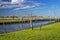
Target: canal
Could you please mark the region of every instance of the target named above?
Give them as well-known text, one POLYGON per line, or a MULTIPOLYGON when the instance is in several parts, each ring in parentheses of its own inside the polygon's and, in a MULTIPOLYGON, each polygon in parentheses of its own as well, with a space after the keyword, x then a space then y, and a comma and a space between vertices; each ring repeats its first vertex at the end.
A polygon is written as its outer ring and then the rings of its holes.
MULTIPOLYGON (((0 24, 0 33, 12 32, 20 30, 29 29, 30 27, 31 29, 30 24, 29 22, 26 22, 22 23, 16 23, 4 24, 0 24)), ((42 26, 48 24, 56 22, 54 21, 36 21, 32 22, 34 29, 36 27, 40 27, 42 24, 42 26)))

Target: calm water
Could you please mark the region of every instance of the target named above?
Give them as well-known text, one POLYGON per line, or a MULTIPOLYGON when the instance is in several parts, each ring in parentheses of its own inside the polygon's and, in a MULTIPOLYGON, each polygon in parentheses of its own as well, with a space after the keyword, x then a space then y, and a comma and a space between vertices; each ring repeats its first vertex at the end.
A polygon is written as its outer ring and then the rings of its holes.
MULTIPOLYGON (((1 24, 0 25, 0 33, 4 33, 6 31, 7 32, 11 32, 19 30, 28 29, 30 28, 29 23, 16 23, 12 24, 3 24, 5 25, 1 24)), ((48 24, 56 21, 36 21, 34 22, 33 23, 33 27, 38 27, 42 25, 48 24)))

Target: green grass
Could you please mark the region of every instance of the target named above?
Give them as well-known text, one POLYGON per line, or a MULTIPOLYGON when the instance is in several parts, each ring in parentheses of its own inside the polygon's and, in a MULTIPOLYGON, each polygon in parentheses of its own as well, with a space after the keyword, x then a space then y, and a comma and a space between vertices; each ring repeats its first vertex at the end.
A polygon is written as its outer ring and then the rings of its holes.
POLYGON ((3 19, 5 20, 1 19, 0 18, 0 23, 4 23, 2 22, 6 23, 11 22, 23 22, 28 20, 14 20, 16 19, 12 20, 14 19, 8 20, 10 19, 3 19))
POLYGON ((42 27, 42 30, 41 30, 38 28, 34 28, 34 30, 29 29, 20 31, 8 33, 6 34, 0 34, 0 40, 60 40, 60 22, 58 22, 56 23, 47 25, 42 27))

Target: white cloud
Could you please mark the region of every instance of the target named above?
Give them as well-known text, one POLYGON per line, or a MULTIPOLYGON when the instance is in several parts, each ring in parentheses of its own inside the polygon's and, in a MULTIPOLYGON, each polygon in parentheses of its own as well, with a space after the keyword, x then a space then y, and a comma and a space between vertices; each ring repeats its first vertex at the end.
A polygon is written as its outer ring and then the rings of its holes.
POLYGON ((22 3, 26 0, 12 0, 11 3, 14 4, 18 3, 22 3))
POLYGON ((0 2, 0 4, 11 4, 11 2, 0 2))
POLYGON ((29 6, 31 5, 22 5, 20 4, 21 7, 19 8, 13 9, 16 10, 25 9, 29 8, 33 8, 40 5, 41 4, 43 3, 38 3, 31 1, 26 1, 31 3, 34 4, 34 5, 29 6))
POLYGON ((12 7, 16 8, 14 7, 18 8, 16 7, 21 7, 23 2, 26 0, 12 0, 11 2, 7 2, 1 1, 0 4, 0 8, 14 8, 12 7))
POLYGON ((18 7, 18 5, 12 5, 14 4, 10 5, 5 5, 0 7, 1 8, 11 8, 18 7))
POLYGON ((37 3, 33 1, 29 1, 23 0, 13 0, 10 2, 0 2, 0 8, 16 8, 13 10, 18 10, 22 9, 31 8, 35 7, 41 4, 42 3, 37 3), (22 3, 26 3, 29 2, 32 3, 30 6, 29 3, 28 4, 24 4, 22 3))
POLYGON ((19 0, 20 3, 25 2, 25 0, 19 0))
POLYGON ((11 3, 13 4, 14 3, 18 3, 18 0, 12 0, 11 3))
POLYGON ((1 0, 0 1, 1 1, 0 4, 20 4, 24 2, 26 0, 11 0, 11 2, 5 1, 7 2, 5 2, 1 0))
POLYGON ((17 8, 13 10, 18 10, 23 9, 32 8, 36 6, 24 6, 26 7, 18 8, 17 8))

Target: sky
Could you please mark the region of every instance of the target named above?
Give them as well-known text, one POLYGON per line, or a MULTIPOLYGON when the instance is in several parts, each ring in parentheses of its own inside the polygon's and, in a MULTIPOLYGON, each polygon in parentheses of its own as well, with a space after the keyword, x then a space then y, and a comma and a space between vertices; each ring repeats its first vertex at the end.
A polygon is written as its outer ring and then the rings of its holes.
POLYGON ((47 16, 56 17, 60 17, 60 0, 0 0, 0 16, 26 16, 30 14, 30 13, 35 16, 40 16, 49 17, 47 16))

